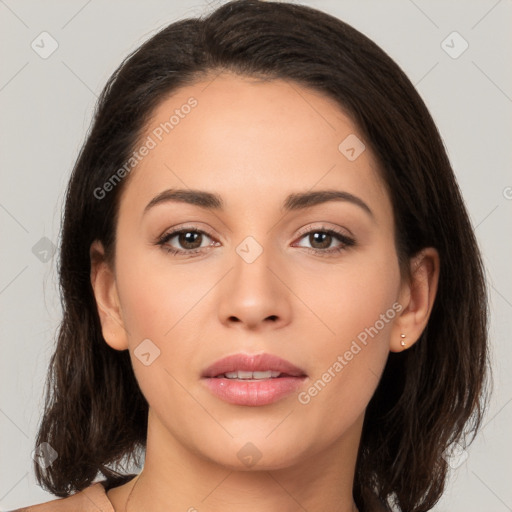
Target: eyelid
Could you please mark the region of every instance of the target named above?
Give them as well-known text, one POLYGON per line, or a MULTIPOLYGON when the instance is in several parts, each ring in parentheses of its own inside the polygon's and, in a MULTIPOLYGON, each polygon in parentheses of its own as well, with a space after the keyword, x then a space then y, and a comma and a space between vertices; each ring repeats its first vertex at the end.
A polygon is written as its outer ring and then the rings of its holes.
POLYGON ((161 235, 156 238, 161 239, 171 233, 176 234, 182 231, 192 231, 205 233, 210 237, 214 238, 214 236, 210 229, 202 226, 201 224, 186 224, 182 225, 179 224, 165 229, 161 235))
POLYGON ((319 225, 314 225, 308 224, 304 227, 299 229, 298 236, 300 237, 311 232, 318 231, 333 231, 337 234, 343 236, 347 238, 351 238, 355 240, 355 237, 351 231, 347 228, 341 228, 337 226, 336 227, 325 225, 329 223, 320 221, 321 222, 312 224, 321 224, 319 225), (344 233, 340 230, 344 229, 348 233, 344 233))

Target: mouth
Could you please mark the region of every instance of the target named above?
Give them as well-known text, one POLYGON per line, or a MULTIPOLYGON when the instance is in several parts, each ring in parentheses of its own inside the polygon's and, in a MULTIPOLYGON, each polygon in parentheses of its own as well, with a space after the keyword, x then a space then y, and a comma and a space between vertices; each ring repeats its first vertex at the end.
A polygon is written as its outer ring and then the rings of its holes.
POLYGON ((236 371, 226 372, 215 376, 214 378, 222 378, 243 380, 256 381, 264 379, 275 378, 287 377, 292 376, 278 371, 269 370, 265 371, 257 371, 253 372, 249 371, 238 370, 236 371))
POLYGON ((291 377, 303 377, 307 375, 302 369, 294 365, 290 362, 274 355, 265 353, 259 354, 249 354, 239 353, 224 358, 217 361, 204 370, 201 375, 202 378, 212 378, 223 377, 233 379, 255 380, 273 378, 278 378, 282 376, 291 377))
POLYGON ((258 406, 271 404, 287 396, 301 387, 308 376, 302 369, 283 359, 270 354, 263 354, 253 355, 240 353, 221 359, 204 370, 201 375, 202 381, 213 394, 224 401, 232 404, 250 406, 258 406))

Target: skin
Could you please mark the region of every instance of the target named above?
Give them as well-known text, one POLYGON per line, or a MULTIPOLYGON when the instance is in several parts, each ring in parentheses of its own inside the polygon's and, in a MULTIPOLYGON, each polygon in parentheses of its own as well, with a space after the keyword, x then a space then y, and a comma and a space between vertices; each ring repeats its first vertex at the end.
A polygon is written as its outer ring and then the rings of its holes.
MULTIPOLYGON (((139 477, 107 493, 116 511, 122 511, 136 482, 127 510, 174 511, 262 511, 330 510, 340 512, 356 511, 352 496, 354 470, 365 410, 375 390, 390 351, 402 351, 400 333, 406 333, 406 349, 416 342, 427 323, 436 293, 440 262, 436 251, 429 247, 410 260, 411 278, 401 277, 394 240, 394 222, 391 204, 369 146, 352 162, 337 147, 351 133, 364 140, 357 128, 334 101, 314 91, 280 80, 265 82, 225 73, 179 89, 159 105, 142 139, 192 96, 199 102, 132 171, 121 198, 117 232, 115 265, 108 265, 100 242, 91 245, 91 277, 106 342, 116 350, 129 350, 137 381, 150 406, 145 466, 139 477), (218 359, 232 354, 268 352, 288 360, 308 374, 302 390, 307 390, 349 349, 354 339, 398 302, 402 308, 307 405, 299 402, 295 392, 274 404, 258 407, 232 405, 211 394, 200 381, 200 372, 218 359), (287 194, 322 189, 346 190, 366 203, 374 216, 349 201, 330 201, 308 209, 284 213, 280 208, 287 194), (220 194, 225 202, 225 211, 211 211, 180 202, 161 203, 144 214, 145 207, 158 193, 171 188, 198 189, 220 194), (161 235, 180 227, 203 229, 202 252, 191 257, 172 255, 156 242, 161 235), (337 229, 356 240, 357 244, 325 257, 320 252, 343 245, 335 238, 319 241, 298 231, 322 232, 322 227, 337 229), (254 238, 264 251, 253 263, 247 263, 235 250, 248 235, 254 238), (149 339, 160 349, 160 356, 146 367, 133 353, 143 339, 149 339), (248 467, 236 454, 250 441, 262 456, 255 465, 248 467)), ((186 252, 195 246, 177 235, 166 244, 186 252)))

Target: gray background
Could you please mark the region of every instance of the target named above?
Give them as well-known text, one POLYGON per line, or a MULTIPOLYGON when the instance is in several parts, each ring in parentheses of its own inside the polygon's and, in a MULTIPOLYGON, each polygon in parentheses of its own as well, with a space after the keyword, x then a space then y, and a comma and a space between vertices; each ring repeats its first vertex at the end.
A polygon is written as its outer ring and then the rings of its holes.
MULTIPOLYGON (((0 106, 1 110, 0 127, 0 215, 2 250, 0 273, 1 352, 0 363, 0 511, 55 499, 36 485, 32 470, 31 453, 42 409, 43 385, 60 313, 53 244, 57 245, 63 196, 68 176, 88 129, 96 98, 109 76, 127 54, 169 22, 211 11, 219 2, 151 0, 146 2, 93 0, 54 1, 0 0, 0 106), (46 31, 59 43, 56 52, 44 59, 30 47, 33 40, 43 52, 40 33, 46 31)), ((487 269, 492 317, 491 336, 495 389, 483 430, 465 455, 452 465, 459 467, 451 473, 446 493, 434 510, 456 512, 512 512, 512 442, 510 434, 512 422, 512 374, 510 337, 512 312, 511 243, 512 175, 510 171, 512 139, 512 0, 446 1, 407 0, 365 1, 311 0, 300 2, 336 15, 373 39, 404 69, 429 107, 443 137, 475 227, 487 269), (456 37, 445 39, 455 30, 470 44, 467 50, 455 59, 444 50, 459 53, 465 43, 456 37)), ((51 39, 45 39, 44 50, 50 49, 51 39)))

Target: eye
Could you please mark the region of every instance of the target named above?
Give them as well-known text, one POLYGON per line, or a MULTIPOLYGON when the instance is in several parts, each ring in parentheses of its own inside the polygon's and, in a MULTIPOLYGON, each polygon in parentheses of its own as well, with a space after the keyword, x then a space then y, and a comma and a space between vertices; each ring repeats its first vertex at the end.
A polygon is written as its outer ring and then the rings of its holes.
POLYGON ((313 247, 303 247, 317 254, 324 255, 329 255, 339 253, 347 248, 355 245, 355 240, 345 234, 333 229, 323 227, 301 233, 301 239, 306 239, 313 247), (329 248, 332 242, 337 240, 339 242, 338 246, 329 248))
POLYGON ((193 228, 183 228, 166 233, 158 240, 157 244, 162 246, 167 252, 174 254, 182 254, 187 255, 199 253, 205 247, 214 245, 215 242, 211 242, 205 246, 202 244, 204 236, 211 238, 206 232, 193 228), (168 243, 175 238, 177 242, 184 249, 175 248, 168 243))

